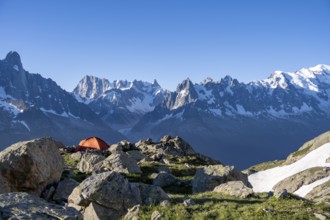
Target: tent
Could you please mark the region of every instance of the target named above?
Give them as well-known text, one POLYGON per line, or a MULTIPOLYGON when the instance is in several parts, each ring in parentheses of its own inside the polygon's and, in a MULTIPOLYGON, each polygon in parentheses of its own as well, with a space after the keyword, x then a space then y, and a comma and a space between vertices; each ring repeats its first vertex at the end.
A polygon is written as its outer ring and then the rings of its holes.
POLYGON ((91 137, 84 140, 81 140, 78 146, 77 145, 76 151, 93 150, 106 150, 110 147, 109 146, 106 142, 101 139, 97 137, 91 137))

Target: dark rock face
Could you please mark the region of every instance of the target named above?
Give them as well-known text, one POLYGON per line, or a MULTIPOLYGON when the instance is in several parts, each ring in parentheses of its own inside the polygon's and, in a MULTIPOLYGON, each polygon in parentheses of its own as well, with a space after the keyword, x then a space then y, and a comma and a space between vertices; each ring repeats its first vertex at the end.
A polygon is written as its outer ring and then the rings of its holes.
POLYGON ((43 190, 47 185, 55 183, 60 180, 64 165, 62 157, 59 152, 59 148, 64 146, 61 143, 54 141, 50 138, 42 138, 29 141, 17 143, 0 152, 0 168, 1 172, 0 179, 1 184, 0 193, 15 192, 15 191, 26 192, 39 196, 43 190))
POLYGON ((64 90, 51 79, 46 79, 38 74, 32 74, 24 70, 18 53, 14 52, 10 52, 4 60, 0 60, 0 133, 1 149, 15 142, 34 138, 42 136, 51 136, 62 141, 67 144, 75 144, 86 137, 91 136, 91 134, 98 136, 111 137, 112 141, 118 141, 124 138, 121 134, 113 130, 107 125, 87 106, 79 102, 69 93, 64 90))
POLYGON ((37 197, 30 195, 26 193, 8 193, 6 194, 0 194, 0 210, 1 208, 0 217, 2 219, 56 219, 79 220, 83 220, 82 215, 75 209, 70 207, 66 207, 49 203, 37 197))

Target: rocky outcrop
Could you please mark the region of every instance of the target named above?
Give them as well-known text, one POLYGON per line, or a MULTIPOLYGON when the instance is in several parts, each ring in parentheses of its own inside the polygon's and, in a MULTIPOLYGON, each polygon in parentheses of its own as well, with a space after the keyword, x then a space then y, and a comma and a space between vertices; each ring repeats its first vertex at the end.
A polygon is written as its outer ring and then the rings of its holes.
POLYGON ((320 179, 330 176, 330 168, 322 167, 315 167, 313 168, 307 169, 294 175, 288 177, 276 184, 273 188, 274 191, 279 191, 283 189, 286 189, 288 193, 293 193, 301 187, 301 186, 310 184, 320 179))
POLYGON ((136 144, 137 148, 139 148, 143 153, 147 155, 164 154, 179 156, 184 156, 195 155, 196 153, 190 145, 182 139, 183 138, 177 137, 173 138, 169 136, 166 136, 161 139, 159 143, 153 143, 149 141, 141 141, 137 143, 136 144))
POLYGON ((78 182, 70 178, 67 178, 63 180, 59 182, 59 183, 52 198, 55 201, 60 204, 63 204, 69 202, 67 201, 69 196, 72 192, 74 188, 78 186, 79 184, 78 182))
POLYGON ((0 181, 1 185, 0 189, 0 193, 17 192, 27 192, 31 194, 39 196, 47 185, 55 183, 59 181, 62 173, 64 164, 63 159, 59 152, 59 148, 64 146, 60 143, 55 141, 50 138, 41 138, 17 143, 0 152, 0 181))
POLYGON ((141 170, 137 163, 137 161, 131 157, 126 153, 121 151, 117 151, 112 154, 104 160, 97 164, 96 164, 94 168, 93 168, 95 172, 100 173, 98 172, 111 171, 109 170, 115 171, 121 173, 141 173, 141 170))
POLYGON ((232 181, 225 183, 215 187, 213 191, 219 193, 226 195, 228 195, 240 198, 246 198, 252 195, 253 195, 253 190, 245 185, 242 181, 232 181))
POLYGON ((124 151, 124 152, 128 151, 135 150, 137 149, 135 145, 132 143, 128 141, 124 140, 121 141, 116 144, 111 145, 108 150, 113 153, 119 151, 124 151))
POLYGON ((105 157, 104 156, 99 154, 93 153, 86 151, 81 157, 81 158, 78 164, 77 163, 77 168, 80 172, 87 173, 91 173, 93 170, 94 165, 95 165, 105 159, 105 157))
POLYGON ((113 213, 109 218, 117 219, 118 217, 123 215, 128 209, 141 202, 134 192, 133 192, 129 183, 127 179, 120 174, 115 172, 103 172, 105 173, 97 174, 93 175, 86 179, 77 187, 73 191, 69 197, 67 202, 86 208, 89 215, 93 216, 95 212, 95 215, 104 215, 101 213, 106 212, 113 213))
POLYGON ((231 181, 241 181, 245 184, 243 185, 249 186, 248 180, 247 179, 247 175, 237 170, 232 166, 215 165, 211 165, 209 166, 205 166, 202 168, 197 169, 197 171, 192 182, 192 188, 194 193, 209 191, 211 191, 217 186, 223 183, 225 183, 231 181))
POLYGON ((51 203, 47 203, 47 202, 39 198, 29 194, 25 193, 8 193, 4 194, 0 194, 0 219, 58 219, 77 220, 82 219, 82 215, 76 210, 74 208, 57 205, 51 203))

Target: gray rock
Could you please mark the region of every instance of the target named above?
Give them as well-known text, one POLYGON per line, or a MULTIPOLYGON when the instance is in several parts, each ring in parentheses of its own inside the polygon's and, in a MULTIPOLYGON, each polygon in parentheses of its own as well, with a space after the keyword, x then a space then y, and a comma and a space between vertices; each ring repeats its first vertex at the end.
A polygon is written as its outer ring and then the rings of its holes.
POLYGON ((112 154, 104 160, 99 163, 95 165, 94 170, 96 172, 100 172, 112 170, 121 173, 143 173, 138 165, 136 160, 129 156, 127 153, 118 151, 112 154))
POLYGON ((323 215, 318 213, 314 213, 314 215, 317 219, 322 220, 326 220, 327 218, 327 217, 323 215))
POLYGON ((177 181, 176 177, 171 174, 165 173, 158 173, 160 174, 156 174, 155 179, 153 181, 153 185, 159 186, 160 187, 164 187, 172 185, 176 183, 177 181))
POLYGON ((81 172, 86 173, 91 173, 93 170, 94 165, 95 165, 100 162, 106 159, 105 158, 103 155, 97 154, 90 152, 86 151, 82 156, 80 161, 77 165, 77 169, 81 172))
POLYGON ((120 141, 119 143, 111 145, 109 149, 110 152, 124 151, 127 152, 125 151, 135 150, 137 149, 134 144, 128 141, 124 140, 120 141))
POLYGON ((59 152, 59 148, 64 146, 60 143, 55 141, 50 138, 41 138, 17 143, 0 152, 0 181, 1 185, 0 189, 0 193, 4 193, 16 191, 17 192, 27 192, 31 194, 39 196, 46 186, 57 182, 60 180, 64 165, 63 159, 59 152))
POLYGON ((142 183, 131 183, 131 187, 132 189, 135 193, 136 197, 139 197, 143 204, 155 204, 159 203, 164 200, 168 200, 170 198, 169 197, 160 187, 152 185, 150 185, 142 183))
POLYGON ((100 216, 104 209, 108 209, 109 211, 116 210, 114 218, 117 216, 121 216, 125 214, 128 208, 130 208, 137 204, 141 203, 141 199, 138 198, 139 192, 133 191, 128 181, 125 177, 118 173, 114 172, 104 172, 104 173, 93 175, 86 179, 76 187, 70 195, 68 199, 69 204, 73 204, 84 207, 88 207, 93 202, 89 213, 97 212, 100 216))
POLYGON ((151 216, 151 220, 160 220, 163 216, 159 211, 155 210, 152 214, 151 216))
POLYGON ((274 191, 274 197, 277 199, 283 198, 287 198, 288 197, 288 193, 286 189, 280 189, 282 190, 274 191))
POLYGON ((187 200, 186 198, 183 202, 184 206, 190 206, 195 205, 195 204, 194 200, 193 200, 189 198, 187 200))
POLYGON ((152 141, 149 141, 141 142, 136 143, 137 148, 139 148, 143 153, 148 155, 152 154, 156 155, 157 154, 162 155, 166 155, 166 154, 170 155, 181 156, 187 156, 196 155, 196 153, 193 149, 189 144, 179 137, 172 138, 166 137, 159 143, 157 144, 152 143, 152 141))
POLYGON ((83 151, 79 151, 72 153, 70 156, 73 160, 78 161, 80 161, 83 155, 83 151))
POLYGON ((216 187, 215 187, 213 191, 219 193, 226 195, 228 195, 240 198, 246 198, 252 195, 253 194, 253 190, 245 185, 244 184, 242 181, 229 181, 231 182, 224 183, 216 187))
POLYGON ((142 160, 146 157, 141 151, 135 150, 130 150, 132 151, 127 151, 128 156, 132 158, 137 161, 141 161, 142 160))
POLYGON ((330 157, 326 159, 326 163, 330 163, 330 157))
POLYGON ((65 219, 69 220, 82 219, 82 215, 76 210, 74 208, 57 205, 50 203, 48 203, 44 200, 32 195, 25 193, 7 193, 0 195, 0 219, 51 219, 49 218, 56 219, 65 219))
POLYGON ((164 207, 166 207, 170 205, 170 201, 169 200, 165 200, 161 202, 160 205, 164 207))
POLYGON ((310 184, 320 179, 330 176, 330 170, 328 169, 324 169, 324 167, 312 167, 314 168, 307 169, 296 174, 288 177, 276 184, 273 188, 274 191, 279 191, 283 189, 286 189, 288 193, 293 193, 301 187, 301 186, 310 184))
POLYGON ((71 193, 72 193, 73 189, 79 185, 80 184, 76 181, 70 178, 63 179, 65 180, 60 181, 57 187, 53 196, 53 200, 60 204, 67 203, 68 198, 71 193))
POLYGON ((138 205, 133 206, 130 210, 129 208, 128 211, 124 218, 124 220, 140 220, 139 214, 140 212, 140 204, 138 205))
POLYGON ((48 187, 42 192, 40 197, 46 200, 46 201, 50 201, 50 200, 52 197, 55 191, 55 187, 53 186, 49 186, 51 187, 48 187))
POLYGON ((200 192, 211 191, 217 186, 223 183, 225 183, 231 181, 241 181, 247 186, 251 186, 248 182, 247 175, 237 170, 232 166, 214 165, 208 165, 210 166, 205 166, 201 168, 198 168, 195 175, 193 181, 192 179, 192 184, 193 192, 196 193, 200 192))
POLYGON ((107 219, 115 220, 119 220, 121 217, 122 216, 122 212, 118 212, 117 210, 102 206, 95 202, 91 202, 88 207, 85 208, 84 213, 84 219, 89 220, 109 220, 107 219))

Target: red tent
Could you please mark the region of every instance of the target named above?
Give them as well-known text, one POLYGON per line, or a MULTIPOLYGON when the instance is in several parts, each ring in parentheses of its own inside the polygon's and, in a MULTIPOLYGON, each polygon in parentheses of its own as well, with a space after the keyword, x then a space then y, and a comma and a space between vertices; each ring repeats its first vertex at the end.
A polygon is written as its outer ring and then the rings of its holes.
POLYGON ((106 142, 101 139, 97 137, 91 137, 84 140, 80 141, 79 145, 77 146, 76 151, 82 151, 90 149, 91 150, 106 150, 110 147, 109 146, 106 142))

